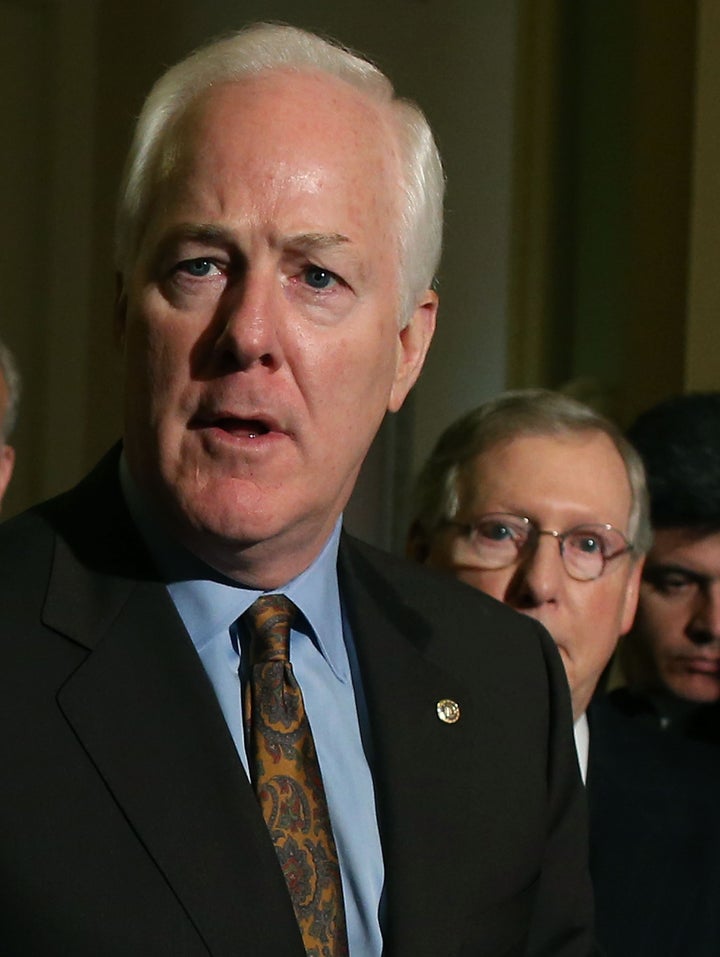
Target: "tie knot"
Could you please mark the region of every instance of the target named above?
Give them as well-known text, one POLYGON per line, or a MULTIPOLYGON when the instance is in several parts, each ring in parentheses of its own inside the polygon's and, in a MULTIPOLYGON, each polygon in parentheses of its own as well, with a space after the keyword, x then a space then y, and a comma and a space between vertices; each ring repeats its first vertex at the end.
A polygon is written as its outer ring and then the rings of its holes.
POLYGON ((297 612, 297 608, 292 601, 282 594, 260 596, 243 616, 248 626, 251 638, 250 655, 252 664, 280 660, 289 661, 289 638, 291 626, 297 612))

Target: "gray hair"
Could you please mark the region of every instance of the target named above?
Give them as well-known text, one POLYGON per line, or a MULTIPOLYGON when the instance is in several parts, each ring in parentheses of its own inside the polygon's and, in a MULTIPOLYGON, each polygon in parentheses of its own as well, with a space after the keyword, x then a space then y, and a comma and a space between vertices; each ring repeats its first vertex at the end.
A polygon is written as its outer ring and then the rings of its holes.
POLYGON ((589 407, 560 393, 542 389, 511 390, 483 403, 454 422, 441 436, 418 476, 414 492, 414 521, 430 536, 445 521, 454 518, 459 507, 458 479, 464 468, 478 455, 496 445, 522 435, 559 435, 597 430, 609 437, 623 460, 631 490, 631 506, 628 533, 636 554, 644 554, 649 549, 652 539, 645 474, 640 456, 615 424, 589 407))
POLYGON ((0 340, 0 375, 4 379, 8 393, 8 405, 3 419, 0 423, 0 443, 5 443, 8 439, 16 425, 21 391, 21 379, 15 359, 9 349, 0 340))
POLYGON ((365 93, 371 100, 388 109, 396 131, 403 173, 404 200, 399 235, 401 279, 403 284, 402 317, 407 322, 421 294, 432 285, 441 254, 444 177, 440 157, 429 126, 421 110, 410 101, 397 97, 389 79, 373 64, 337 44, 290 25, 259 23, 202 47, 170 69, 155 84, 143 105, 127 160, 119 200, 116 229, 116 262, 121 272, 131 264, 138 250, 147 219, 153 186, 171 158, 173 132, 190 107, 215 84, 237 81, 270 70, 279 69, 327 73, 343 80, 365 93))

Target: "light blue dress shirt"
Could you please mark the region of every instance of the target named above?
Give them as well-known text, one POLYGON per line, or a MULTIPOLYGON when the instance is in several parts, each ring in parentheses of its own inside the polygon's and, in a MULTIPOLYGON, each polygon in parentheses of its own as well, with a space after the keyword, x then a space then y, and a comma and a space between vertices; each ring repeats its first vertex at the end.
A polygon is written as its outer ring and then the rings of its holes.
MULTIPOLYGON (((301 620, 290 635, 290 660, 302 692, 319 760, 340 863, 351 957, 381 957, 382 941, 379 918, 384 872, 372 777, 361 734, 364 705, 351 635, 342 609, 337 576, 337 555, 341 524, 341 519, 315 562, 291 582, 271 592, 285 594, 301 610, 310 627, 301 620)), ((131 514, 168 583, 168 589, 214 688, 242 765, 248 771, 242 716, 242 692, 240 680, 243 641, 236 622, 262 592, 243 587, 212 570, 171 540, 159 525, 133 481, 123 457, 120 472, 122 486, 131 514)))

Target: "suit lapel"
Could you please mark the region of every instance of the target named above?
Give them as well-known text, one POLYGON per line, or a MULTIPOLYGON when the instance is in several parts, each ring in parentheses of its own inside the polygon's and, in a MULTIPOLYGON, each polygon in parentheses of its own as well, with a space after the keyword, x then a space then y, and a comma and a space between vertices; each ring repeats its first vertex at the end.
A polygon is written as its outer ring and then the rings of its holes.
POLYGON ((467 811, 464 788, 447 788, 448 772, 459 765, 472 726, 472 697, 467 686, 449 674, 427 654, 437 637, 407 603, 407 595, 401 594, 345 541, 341 559, 342 586, 358 654, 371 729, 376 787, 385 866, 386 952, 409 957, 417 953, 454 953, 457 942, 448 939, 447 928, 458 925, 453 913, 462 913, 463 895, 461 876, 456 873, 456 860, 462 860, 463 816, 467 811), (446 698, 461 704, 461 719, 455 724, 443 723, 437 715, 437 702, 446 698), (447 879, 458 882, 457 894, 437 894, 437 882, 447 879))
MULTIPOLYGON (((235 957, 242 942, 252 941, 253 954, 274 957, 304 953, 275 853, 205 671, 162 583, 143 573, 138 578, 87 566, 93 552, 87 536, 70 547, 59 539, 44 615, 45 624, 90 650, 84 661, 70 676, 58 693, 59 706, 133 831, 163 874, 212 954, 235 957), (267 921, 268 907, 272 907, 273 921, 267 921)), ((130 552, 126 530, 117 525, 115 553, 130 552)))

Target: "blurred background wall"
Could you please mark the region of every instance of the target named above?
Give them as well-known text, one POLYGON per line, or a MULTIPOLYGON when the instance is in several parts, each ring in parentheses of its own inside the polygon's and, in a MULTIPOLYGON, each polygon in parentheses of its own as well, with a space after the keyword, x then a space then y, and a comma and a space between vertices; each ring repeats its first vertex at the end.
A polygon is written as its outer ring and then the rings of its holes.
POLYGON ((0 157, 0 334, 16 353, 26 384, 15 442, 19 463, 2 512, 4 517, 75 482, 119 435, 119 370, 112 334, 114 285, 111 238, 115 194, 135 115, 148 88, 164 68, 208 38, 256 19, 278 19, 331 35, 369 55, 391 76, 399 92, 420 102, 437 135, 448 177, 446 246, 440 277, 441 309, 438 333, 425 371, 406 408, 383 426, 347 515, 349 527, 369 540, 396 547, 402 538, 407 492, 412 475, 446 423, 479 401, 509 386, 569 387, 624 423, 669 392, 720 387, 720 279, 715 261, 720 243, 720 7, 714 0, 346 0, 307 0, 301 7, 287 0, 0 0, 0 74, 5 92, 0 157))

